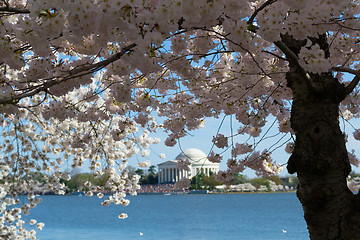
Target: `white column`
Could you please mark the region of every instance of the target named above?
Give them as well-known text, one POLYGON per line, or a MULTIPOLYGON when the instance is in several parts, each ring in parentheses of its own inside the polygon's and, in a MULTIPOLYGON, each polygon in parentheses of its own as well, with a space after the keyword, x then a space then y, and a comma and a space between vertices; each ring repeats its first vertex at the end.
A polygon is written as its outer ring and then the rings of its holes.
POLYGON ((163 170, 163 182, 164 184, 167 180, 166 178, 167 176, 167 170, 165 167, 163 170))
POLYGON ((158 174, 158 184, 162 183, 161 182, 160 173, 161 175, 160 169, 159 167, 158 174))
POLYGON ((166 169, 164 168, 162 168, 162 177, 161 175, 162 179, 162 183, 166 182, 165 181, 166 169))
POLYGON ((172 174, 173 176, 172 171, 173 170, 171 167, 169 170, 169 182, 172 182, 172 174))
POLYGON ((167 176, 167 182, 168 182, 172 181, 170 180, 171 178, 171 174, 170 170, 172 169, 168 168, 167 171, 168 175, 167 176))
POLYGON ((165 182, 164 181, 164 170, 165 169, 161 168, 161 183, 165 182))
POLYGON ((163 182, 163 172, 162 168, 159 168, 160 184, 161 183, 163 182))
POLYGON ((171 170, 172 175, 171 180, 171 182, 174 182, 175 176, 175 170, 173 167, 171 170))

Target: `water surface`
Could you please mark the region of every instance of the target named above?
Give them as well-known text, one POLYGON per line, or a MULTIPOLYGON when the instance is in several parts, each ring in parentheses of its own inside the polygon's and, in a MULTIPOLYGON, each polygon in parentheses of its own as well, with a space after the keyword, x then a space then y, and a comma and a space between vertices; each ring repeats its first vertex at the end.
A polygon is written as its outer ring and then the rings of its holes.
POLYGON ((138 239, 159 240, 230 240, 234 239, 245 240, 303 240, 309 239, 301 206, 294 193, 271 193, 261 194, 218 194, 196 195, 147 195, 129 196, 131 203, 126 207, 113 206, 101 207, 101 200, 96 197, 62 196, 44 196, 43 201, 38 207, 32 210, 30 217, 46 223, 43 231, 38 231, 38 239, 45 240, 103 240, 134 240, 138 239), (129 217, 123 221, 117 218, 121 211, 126 212, 129 217))

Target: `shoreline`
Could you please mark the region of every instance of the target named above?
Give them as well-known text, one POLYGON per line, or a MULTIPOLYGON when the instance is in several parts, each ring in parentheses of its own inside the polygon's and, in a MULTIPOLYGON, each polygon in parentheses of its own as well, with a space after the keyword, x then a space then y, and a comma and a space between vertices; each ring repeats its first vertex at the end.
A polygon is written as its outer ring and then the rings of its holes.
POLYGON ((137 195, 178 195, 197 194, 259 194, 278 193, 296 193, 296 191, 273 191, 265 192, 261 191, 249 192, 210 192, 206 193, 202 191, 197 192, 195 191, 193 192, 174 192, 166 193, 146 192, 137 193, 137 195))

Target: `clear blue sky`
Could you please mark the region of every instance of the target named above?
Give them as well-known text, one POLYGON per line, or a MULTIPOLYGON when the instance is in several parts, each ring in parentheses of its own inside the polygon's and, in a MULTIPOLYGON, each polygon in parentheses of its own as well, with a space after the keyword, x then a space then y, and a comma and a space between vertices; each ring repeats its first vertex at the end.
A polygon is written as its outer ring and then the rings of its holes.
MULTIPOLYGON (((149 159, 152 165, 156 165, 162 162, 175 159, 176 156, 183 150, 190 148, 197 148, 201 150, 206 154, 208 154, 212 147, 212 137, 217 133, 221 120, 222 119, 207 119, 205 122, 205 127, 192 132, 192 134, 181 139, 179 144, 178 144, 173 147, 167 147, 162 142, 155 145, 151 145, 151 154, 146 158, 142 158, 141 156, 135 157, 129 160, 129 165, 136 167, 136 163, 139 161, 145 161, 149 159), (160 152, 166 155, 166 159, 161 159, 159 156, 160 152)), ((359 150, 360 142, 355 140, 352 136, 353 129, 349 124, 345 124, 345 130, 349 136, 347 146, 350 152, 353 148, 359 156, 359 150)), ((272 157, 275 161, 281 164, 285 164, 287 161, 290 155, 284 152, 286 144, 273 152, 272 157)), ((265 140, 263 142, 256 150, 262 151, 264 147, 268 147, 281 138, 282 134, 277 137, 265 140)), ((226 119, 220 131, 226 135, 230 134, 229 118, 226 119)), ((223 154, 224 158, 223 162, 220 163, 220 170, 225 170, 227 160, 230 156, 230 150, 229 150, 223 154)), ((159 138, 163 141, 165 140, 167 135, 163 131, 150 136, 159 138)), ((279 132, 276 123, 269 132, 268 136, 274 135, 279 132)), ((254 171, 248 169, 243 172, 244 174, 251 178, 256 176, 254 171)), ((259 138, 264 134, 272 123, 274 119, 269 119, 269 120, 259 138)), ((249 137, 245 135, 234 139, 234 143, 244 141, 249 137)), ((360 120, 351 121, 354 127, 360 126, 360 120)), ((283 138, 278 145, 280 145, 290 138, 289 134, 283 138)), ((283 176, 289 175, 286 169, 280 174, 283 176)), ((353 170, 360 173, 360 168, 356 168, 352 166, 353 170)), ((214 147, 215 152, 219 153, 222 151, 214 147)), ((341 119, 341 126, 343 130, 343 123, 341 119)), ((234 127, 234 131, 236 131, 236 127, 234 127)), ((253 143, 251 139, 249 143, 253 143)))

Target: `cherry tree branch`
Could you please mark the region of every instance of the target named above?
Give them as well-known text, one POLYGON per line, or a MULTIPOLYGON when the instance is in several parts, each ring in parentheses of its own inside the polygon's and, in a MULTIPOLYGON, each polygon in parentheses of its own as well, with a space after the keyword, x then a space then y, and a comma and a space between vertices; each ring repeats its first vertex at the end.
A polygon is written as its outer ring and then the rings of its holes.
MULTIPOLYGON (((309 74, 301 67, 298 61, 298 57, 296 55, 292 50, 288 48, 284 42, 280 41, 277 41, 273 43, 286 55, 288 61, 292 62, 293 64, 297 66, 304 78, 306 83, 308 86, 312 91, 316 91, 316 89, 309 74)), ((276 0, 268 0, 262 4, 258 9, 256 9, 247 22, 247 24, 252 25, 253 22, 257 14, 265 8, 270 5, 278 1, 276 0)), ((248 28, 248 30, 255 33, 257 31, 252 27, 248 28)))
POLYGON ((278 55, 274 53, 269 51, 264 50, 261 52, 267 53, 279 59, 281 59, 285 61, 290 61, 288 59, 278 55))
POLYGON ((300 71, 304 78, 306 82, 306 83, 311 90, 316 91, 316 89, 309 74, 301 67, 298 60, 299 60, 295 53, 290 49, 288 48, 286 44, 281 41, 277 41, 273 43, 284 53, 291 63, 295 64, 300 71))
POLYGON ((247 24, 252 24, 257 14, 261 11, 266 7, 276 2, 278 0, 268 0, 262 4, 258 9, 257 8, 247 22, 247 24))
POLYGON ((360 70, 357 70, 341 66, 342 67, 333 67, 332 70, 340 72, 345 72, 350 73, 354 75, 356 75, 355 76, 351 82, 345 87, 346 95, 351 93, 356 87, 358 84, 360 80, 360 70))
POLYGON ((360 80, 360 72, 358 72, 350 83, 351 84, 347 85, 345 89, 346 89, 346 94, 350 94, 355 88, 358 84, 360 80))
POLYGON ((105 67, 109 64, 121 58, 125 54, 133 49, 137 44, 133 43, 123 48, 120 52, 119 52, 102 61, 92 64, 85 65, 80 67, 76 67, 68 72, 62 76, 58 76, 51 79, 40 85, 35 87, 33 90, 9 97, 0 99, 0 104, 13 104, 24 98, 33 96, 43 91, 47 91, 51 87, 67 80, 75 78, 81 76, 93 73, 105 67))
POLYGON ((353 69, 341 66, 339 67, 333 67, 330 69, 338 72, 345 72, 350 73, 356 75, 360 73, 360 71, 358 70, 353 69))
POLYGON ((13 7, 6 6, 4 7, 0 7, 0 12, 12 13, 21 14, 25 14, 30 13, 30 10, 26 9, 15 8, 13 7))

